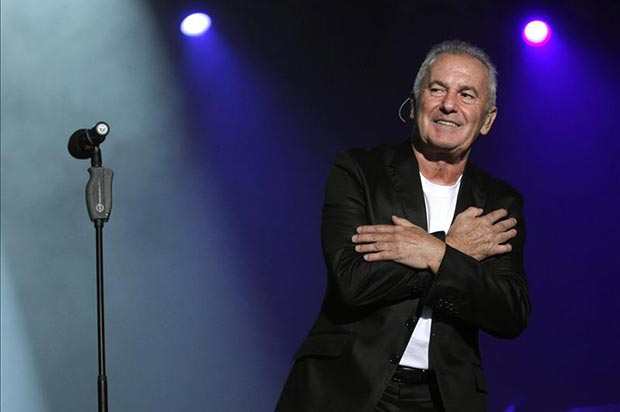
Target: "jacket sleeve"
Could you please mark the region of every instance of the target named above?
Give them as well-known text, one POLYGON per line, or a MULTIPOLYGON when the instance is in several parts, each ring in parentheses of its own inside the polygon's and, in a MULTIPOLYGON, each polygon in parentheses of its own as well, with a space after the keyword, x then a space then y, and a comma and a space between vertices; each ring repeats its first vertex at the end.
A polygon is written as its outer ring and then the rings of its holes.
POLYGON ((517 219, 517 236, 510 241, 513 250, 509 253, 491 257, 479 262, 475 259, 447 245, 444 257, 432 286, 425 298, 424 303, 434 308, 434 316, 444 314, 475 325, 493 336, 504 338, 513 338, 519 335, 527 323, 531 307, 524 270, 523 255, 524 250, 525 226, 522 211, 523 202, 519 195, 514 194, 486 211, 490 211, 502 207, 506 208, 511 216, 517 219))
MULTIPOLYGON (((408 298, 421 296, 432 275, 428 272, 415 270, 395 262, 368 262, 363 259, 363 255, 355 251, 351 238, 356 232, 356 228, 361 225, 388 223, 379 221, 378 212, 372 206, 382 194, 370 188, 378 185, 373 180, 382 178, 363 172, 358 162, 350 152, 344 152, 337 157, 329 175, 326 191, 322 223, 322 245, 328 271, 328 290, 331 296, 339 300, 339 303, 348 306, 359 306, 388 303, 408 298)), ((383 214, 388 216, 396 211, 385 210, 383 214)), ((386 209, 390 206, 385 201, 386 209)), ((388 184, 387 190, 391 190, 388 184)))

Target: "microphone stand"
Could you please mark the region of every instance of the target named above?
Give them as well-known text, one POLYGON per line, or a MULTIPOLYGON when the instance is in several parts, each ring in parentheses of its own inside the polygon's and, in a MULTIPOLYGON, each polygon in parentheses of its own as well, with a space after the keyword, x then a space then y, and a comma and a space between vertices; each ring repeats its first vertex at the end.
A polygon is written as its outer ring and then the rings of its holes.
POLYGON ((113 170, 102 167, 101 152, 97 144, 93 149, 91 160, 91 166, 88 170, 90 177, 86 187, 86 199, 87 207, 90 218, 94 223, 96 234, 96 265, 97 287, 97 310, 98 332, 98 412, 108 412, 107 391, 107 380, 105 368, 105 339, 104 316, 104 294, 103 271, 103 224, 108 221, 111 209, 112 199, 112 184, 113 170))

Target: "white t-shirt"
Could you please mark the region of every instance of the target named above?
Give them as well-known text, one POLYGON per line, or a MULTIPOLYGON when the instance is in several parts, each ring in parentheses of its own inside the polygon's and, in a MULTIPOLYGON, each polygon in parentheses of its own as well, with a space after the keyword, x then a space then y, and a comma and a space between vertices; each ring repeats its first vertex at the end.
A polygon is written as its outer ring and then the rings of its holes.
MULTIPOLYGON (((428 180, 420 173, 426 209, 428 233, 442 231, 447 233, 453 219, 455 211, 458 192, 462 175, 454 185, 448 186, 435 184, 428 180)), ((432 320, 432 308, 424 306, 420 317, 415 327, 408 344, 400 361, 400 365, 405 366, 422 369, 429 369, 429 355, 428 357, 432 320)))

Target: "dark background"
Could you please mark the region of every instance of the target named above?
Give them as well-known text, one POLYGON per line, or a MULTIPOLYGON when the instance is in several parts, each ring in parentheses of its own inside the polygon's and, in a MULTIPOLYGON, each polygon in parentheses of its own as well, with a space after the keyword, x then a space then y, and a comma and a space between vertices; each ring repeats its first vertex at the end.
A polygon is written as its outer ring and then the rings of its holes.
POLYGON ((483 355, 490 384, 490 411, 620 411, 620 321, 618 247, 620 198, 619 145, 620 6, 618 1, 585 2, 400 1, 367 2, 294 0, 270 1, 94 1, 60 0, 46 6, 32 0, 2 2, 2 115, 1 130, 2 206, 2 411, 80 411, 96 409, 96 337, 93 230, 85 212, 83 194, 88 163, 70 158, 65 146, 71 131, 106 119, 113 130, 103 146, 104 165, 115 170, 113 213, 105 229, 108 379, 111 411, 272 411, 289 369, 291 357, 318 313, 326 277, 318 237, 324 184, 332 160, 341 149, 404 141, 412 126, 400 122, 396 113, 428 48, 441 40, 457 38, 479 45, 489 53, 499 69, 498 118, 491 133, 477 142, 472 161, 517 187, 525 195, 527 226, 526 262, 533 308, 530 326, 515 342, 483 337, 483 355), (524 22, 532 16, 549 19, 553 32, 550 44, 538 49, 525 45, 519 35, 524 22), (178 24, 186 11, 207 10, 215 23, 203 38, 187 39, 178 32, 178 24))

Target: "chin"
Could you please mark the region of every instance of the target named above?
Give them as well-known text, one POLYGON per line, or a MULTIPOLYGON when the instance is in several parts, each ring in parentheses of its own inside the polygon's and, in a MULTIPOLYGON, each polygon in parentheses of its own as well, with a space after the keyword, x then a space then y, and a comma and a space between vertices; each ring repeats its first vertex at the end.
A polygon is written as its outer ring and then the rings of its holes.
POLYGON ((429 142, 431 146, 437 148, 437 149, 450 150, 456 149, 458 147, 458 143, 453 140, 455 139, 434 139, 429 142))

